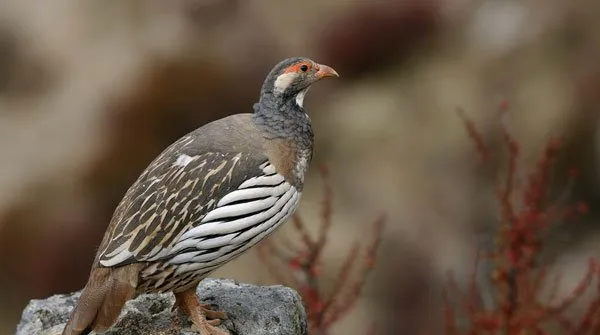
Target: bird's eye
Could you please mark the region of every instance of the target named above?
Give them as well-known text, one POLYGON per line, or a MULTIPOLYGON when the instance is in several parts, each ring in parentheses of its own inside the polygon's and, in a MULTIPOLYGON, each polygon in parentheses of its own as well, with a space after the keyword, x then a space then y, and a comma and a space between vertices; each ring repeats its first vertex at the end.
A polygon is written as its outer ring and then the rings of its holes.
POLYGON ((308 70, 308 66, 305 64, 301 66, 300 69, 301 71, 306 72, 308 70))

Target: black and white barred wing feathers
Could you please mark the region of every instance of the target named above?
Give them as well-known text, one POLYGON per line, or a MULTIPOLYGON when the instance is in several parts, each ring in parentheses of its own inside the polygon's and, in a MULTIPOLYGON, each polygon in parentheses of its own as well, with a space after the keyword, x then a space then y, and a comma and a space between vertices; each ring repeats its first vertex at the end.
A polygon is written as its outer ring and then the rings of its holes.
POLYGON ((117 266, 137 262, 161 261, 166 265, 178 265, 178 272, 197 271, 201 269, 213 269, 237 256, 270 234, 294 212, 300 200, 300 194, 295 187, 286 181, 264 157, 256 158, 252 154, 211 152, 197 155, 180 154, 171 159, 157 158, 132 186, 117 209, 99 257, 99 263, 103 266, 117 266))

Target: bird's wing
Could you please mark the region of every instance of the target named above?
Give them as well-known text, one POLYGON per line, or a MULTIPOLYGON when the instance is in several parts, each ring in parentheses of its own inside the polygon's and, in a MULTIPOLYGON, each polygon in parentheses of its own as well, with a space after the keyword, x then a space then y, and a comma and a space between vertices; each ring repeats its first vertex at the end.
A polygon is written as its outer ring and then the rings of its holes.
POLYGON ((224 239, 232 240, 270 220, 293 201, 297 206, 298 192, 275 169, 265 156, 256 153, 234 152, 208 152, 192 154, 175 145, 155 159, 130 188, 116 210, 98 253, 97 259, 101 266, 109 267, 141 262, 169 259, 183 253, 189 254, 189 248, 203 248, 200 242, 205 241, 207 248, 224 239))

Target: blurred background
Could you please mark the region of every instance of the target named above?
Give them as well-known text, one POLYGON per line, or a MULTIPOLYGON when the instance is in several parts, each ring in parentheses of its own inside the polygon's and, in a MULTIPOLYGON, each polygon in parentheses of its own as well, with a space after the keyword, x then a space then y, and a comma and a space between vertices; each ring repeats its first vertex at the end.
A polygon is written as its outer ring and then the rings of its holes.
MULTIPOLYGON (((440 320, 439 288, 446 271, 453 268, 459 279, 468 275, 473 250, 486 226, 494 223, 497 213, 494 196, 495 172, 481 168, 456 109, 461 106, 490 140, 500 137, 494 118, 499 102, 509 100, 511 131, 521 144, 524 168, 531 167, 550 136, 566 135, 562 166, 579 166, 582 179, 571 196, 588 201, 591 211, 585 220, 562 230, 553 246, 566 273, 565 288, 580 279, 587 257, 600 254, 600 225, 596 224, 600 200, 598 115, 600 101, 600 2, 593 0, 371 0, 313 0, 291 1, 249 0, 62 0, 48 1, 0 0, 0 334, 12 334, 28 300, 78 290, 84 286, 95 251, 114 209, 128 187, 155 156, 177 138, 207 122, 234 113, 250 112, 266 74, 282 58, 304 55, 338 70, 341 79, 321 82, 307 97, 305 105, 313 121, 316 138, 315 164, 329 164, 335 199, 332 236, 327 251, 325 272, 335 273, 351 241, 370 233, 370 221, 383 210, 389 216, 377 266, 356 309, 333 329, 336 334, 359 334, 373 320, 399 334, 413 334, 440 320)), ((252 251, 214 274, 255 283, 273 283, 252 251)), ((315 168, 311 170, 299 212, 309 224, 317 219, 323 182, 315 168)))

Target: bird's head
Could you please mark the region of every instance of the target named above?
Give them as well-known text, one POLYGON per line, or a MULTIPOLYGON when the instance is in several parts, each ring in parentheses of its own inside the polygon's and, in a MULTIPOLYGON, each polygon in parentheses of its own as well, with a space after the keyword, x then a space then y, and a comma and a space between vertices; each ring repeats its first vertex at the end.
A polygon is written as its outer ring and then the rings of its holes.
POLYGON ((265 80, 263 87, 263 93, 270 92, 275 99, 288 100, 295 100, 298 105, 302 107, 304 96, 312 84, 322 79, 330 77, 339 77, 338 73, 330 67, 322 64, 319 64, 308 58, 301 57, 286 59, 277 64, 271 71, 265 80))

